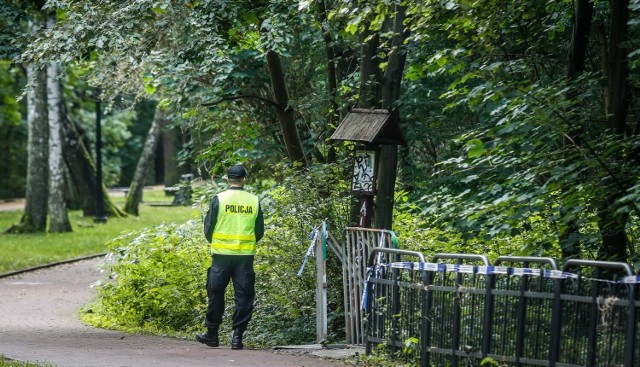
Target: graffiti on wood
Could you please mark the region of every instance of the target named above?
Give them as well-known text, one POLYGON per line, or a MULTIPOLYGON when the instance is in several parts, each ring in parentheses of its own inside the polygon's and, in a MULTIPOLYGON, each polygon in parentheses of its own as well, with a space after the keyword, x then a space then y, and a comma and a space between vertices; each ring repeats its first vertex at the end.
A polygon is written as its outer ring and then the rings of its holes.
POLYGON ((352 191, 355 192, 370 194, 374 194, 375 190, 375 179, 374 175, 375 171, 375 151, 362 150, 356 152, 353 171, 352 187, 352 191))

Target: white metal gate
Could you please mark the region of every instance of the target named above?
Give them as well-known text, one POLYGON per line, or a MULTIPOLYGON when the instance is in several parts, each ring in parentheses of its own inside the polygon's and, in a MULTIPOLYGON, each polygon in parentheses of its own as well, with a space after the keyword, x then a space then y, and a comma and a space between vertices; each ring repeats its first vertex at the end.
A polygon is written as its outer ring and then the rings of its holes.
POLYGON ((346 227, 344 234, 344 241, 339 241, 327 230, 325 221, 320 226, 316 227, 312 233, 312 242, 299 273, 303 271, 306 259, 310 254, 315 252, 316 262, 316 317, 317 343, 326 343, 327 335, 327 281, 326 270, 327 246, 333 251, 342 264, 346 343, 353 345, 365 345, 365 332, 363 323, 362 300, 367 274, 367 264, 368 258, 374 248, 398 248, 398 241, 394 232, 389 230, 372 229, 356 227, 346 227))
POLYGON ((367 270, 367 262, 370 254, 374 248, 398 248, 398 241, 394 232, 389 230, 371 229, 355 227, 347 227, 345 233, 345 241, 341 244, 343 256, 342 260, 345 315, 346 339, 347 344, 364 345, 365 332, 363 323, 361 302, 366 280, 367 270))

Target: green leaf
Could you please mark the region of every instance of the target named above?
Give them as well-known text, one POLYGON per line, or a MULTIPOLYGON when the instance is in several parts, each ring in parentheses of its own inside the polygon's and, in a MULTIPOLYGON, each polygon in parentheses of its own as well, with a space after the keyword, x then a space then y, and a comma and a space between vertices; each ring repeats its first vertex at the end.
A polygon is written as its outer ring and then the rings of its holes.
POLYGON ((471 158, 475 158, 479 157, 483 155, 485 151, 485 148, 483 142, 479 139, 470 139, 466 144, 466 145, 468 152, 468 157, 471 158))
POLYGON ((144 88, 146 93, 150 95, 153 95, 157 91, 157 87, 151 84, 145 84, 144 88))

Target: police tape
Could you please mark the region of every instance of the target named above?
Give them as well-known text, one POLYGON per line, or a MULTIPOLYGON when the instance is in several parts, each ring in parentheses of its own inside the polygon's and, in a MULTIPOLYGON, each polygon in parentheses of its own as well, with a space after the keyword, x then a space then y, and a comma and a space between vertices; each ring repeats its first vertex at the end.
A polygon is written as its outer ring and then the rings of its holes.
POLYGON ((306 253, 304 257, 303 262, 297 274, 298 277, 301 277, 304 269, 306 265, 308 259, 310 255, 315 255, 315 243, 319 232, 319 228, 315 227, 309 236, 311 238, 311 242, 306 253))
POLYGON ((547 278, 550 279, 580 279, 615 284, 640 284, 640 275, 626 276, 617 281, 584 277, 578 274, 552 269, 526 268, 499 266, 472 265, 420 262, 400 262, 384 263, 378 262, 372 267, 368 267, 364 283, 361 305, 361 309, 368 310, 369 293, 371 282, 371 277, 380 278, 384 268, 404 269, 404 270, 470 274, 493 275, 528 276, 547 278))
POLYGON ((620 283, 629 284, 640 284, 640 276, 636 275, 632 276, 627 276, 621 279, 620 283))
MULTIPOLYGON (((410 270, 436 272, 448 272, 468 274, 493 275, 532 276, 553 279, 579 279, 582 275, 564 271, 552 269, 526 268, 498 266, 472 265, 419 262, 393 262, 376 264, 381 267, 393 268, 410 270)), ((640 275, 635 276, 626 276, 616 281, 583 277, 582 278, 597 281, 611 283, 640 284, 640 275)))

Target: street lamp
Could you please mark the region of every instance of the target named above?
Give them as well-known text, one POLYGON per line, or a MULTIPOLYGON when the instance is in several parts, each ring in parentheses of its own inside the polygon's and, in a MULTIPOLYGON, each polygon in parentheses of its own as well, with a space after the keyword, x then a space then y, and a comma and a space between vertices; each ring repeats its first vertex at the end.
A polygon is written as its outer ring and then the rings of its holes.
POLYGON ((104 209, 104 200, 102 188, 102 169, 101 138, 101 115, 100 88, 95 88, 96 114, 96 139, 95 143, 96 157, 96 208, 94 220, 95 223, 106 223, 107 219, 104 209))

